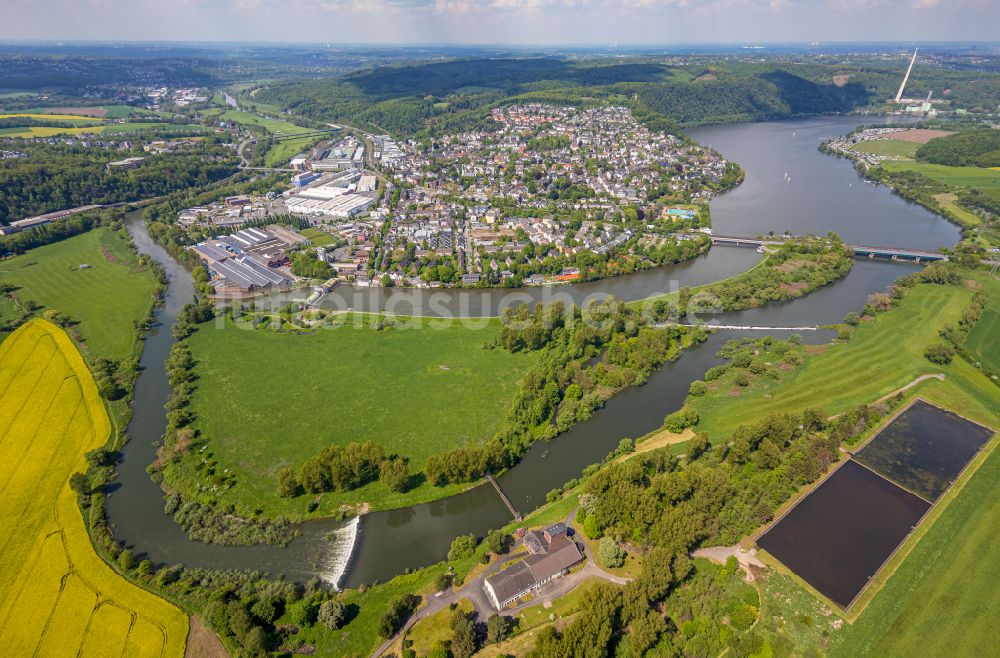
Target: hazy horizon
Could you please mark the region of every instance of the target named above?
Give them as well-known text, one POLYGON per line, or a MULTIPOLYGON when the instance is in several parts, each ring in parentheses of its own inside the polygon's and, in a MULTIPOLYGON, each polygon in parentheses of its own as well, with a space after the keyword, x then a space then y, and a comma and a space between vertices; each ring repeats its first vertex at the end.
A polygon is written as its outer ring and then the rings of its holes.
POLYGON ((807 2, 800 0, 626 0, 618 4, 607 0, 300 0, 180 0, 176 3, 118 0, 9 0, 0 14, 0 42, 157 42, 285 44, 506 46, 511 47, 645 47, 704 45, 842 43, 984 42, 997 40, 996 25, 1000 25, 1000 3, 983 0, 835 0, 828 2, 807 2))

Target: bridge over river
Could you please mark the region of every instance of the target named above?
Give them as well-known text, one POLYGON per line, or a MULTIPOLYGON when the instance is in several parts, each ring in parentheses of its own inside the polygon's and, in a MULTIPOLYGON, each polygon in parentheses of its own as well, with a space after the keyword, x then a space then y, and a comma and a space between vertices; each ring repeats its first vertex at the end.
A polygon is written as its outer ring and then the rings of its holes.
MULTIPOLYGON (((894 260, 909 260, 917 262, 924 262, 948 260, 948 256, 938 253, 915 249, 895 247, 887 247, 864 245, 846 245, 854 251, 856 256, 864 256, 870 258, 886 258, 894 260)), ((712 244, 759 247, 768 246, 780 246, 785 241, 778 239, 766 239, 719 235, 712 235, 712 244)))

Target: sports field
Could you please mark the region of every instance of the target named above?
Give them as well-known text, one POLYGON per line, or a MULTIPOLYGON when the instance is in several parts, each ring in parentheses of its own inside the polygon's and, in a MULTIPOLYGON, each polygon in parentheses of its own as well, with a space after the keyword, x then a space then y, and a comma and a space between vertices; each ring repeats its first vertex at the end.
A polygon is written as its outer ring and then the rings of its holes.
MULTIPOLYGON (((14 293, 19 299, 32 301, 46 309, 57 310, 79 324, 72 328, 84 338, 87 351, 98 357, 120 359, 131 355, 136 333, 132 321, 145 317, 151 304, 155 281, 152 273, 139 267, 136 257, 122 236, 108 228, 99 228, 70 238, 34 249, 25 254, 0 261, 0 284, 9 284, 18 288, 14 293), (84 263, 90 267, 80 269, 84 263)), ((4 297, 0 302, 0 311, 6 307, 10 310, 11 302, 4 297)))
POLYGON ((187 619, 179 609, 123 579, 95 555, 74 495, 67 482, 72 474, 85 469, 84 452, 103 446, 112 427, 89 372, 69 338, 58 327, 42 320, 32 320, 0 344, 0 504, 4 533, 0 540, 0 647, 7 656, 183 656, 187 633, 187 619))
MULTIPOLYGON (((311 336, 206 324, 188 339, 195 361, 196 388, 191 405, 198 427, 220 467, 234 470, 238 483, 223 499, 262 507, 274 513, 299 514, 309 501, 278 498, 274 473, 281 465, 299 465, 328 446, 371 440, 411 460, 411 473, 419 470, 428 456, 462 446, 480 444, 492 435, 535 355, 485 349, 484 344, 499 332, 499 321, 489 321, 483 329, 468 329, 456 324, 445 329, 434 329, 431 322, 415 322, 419 326, 377 332, 369 326, 322 329, 311 336)), ((378 507, 394 506, 435 495, 431 485, 403 494, 391 494, 378 482, 348 493, 326 495, 321 505, 335 508, 341 501, 367 502, 378 507)), ((194 468, 201 459, 193 457, 169 468, 168 479, 189 491, 202 482, 194 468)))
POLYGON ((695 430, 708 432, 713 441, 728 436, 737 426, 752 423, 772 413, 795 413, 811 407, 821 407, 833 414, 873 401, 910 382, 921 374, 942 372, 942 367, 928 362, 923 355, 926 347, 940 342, 938 331, 946 325, 956 324, 974 292, 962 286, 925 285, 916 286, 895 309, 859 326, 850 342, 832 345, 808 356, 806 363, 776 383, 759 385, 746 392, 722 393, 694 399, 692 404, 700 413, 701 421, 695 430))
POLYGON ((858 143, 851 147, 851 150, 858 152, 899 158, 910 159, 914 158, 917 150, 921 144, 901 140, 886 139, 882 140, 871 140, 858 143))
POLYGON ((985 168, 971 167, 956 167, 916 162, 902 161, 888 161, 881 164, 888 171, 913 171, 923 174, 936 181, 955 187, 966 187, 972 189, 977 189, 996 198, 1000 198, 1000 172, 985 168))

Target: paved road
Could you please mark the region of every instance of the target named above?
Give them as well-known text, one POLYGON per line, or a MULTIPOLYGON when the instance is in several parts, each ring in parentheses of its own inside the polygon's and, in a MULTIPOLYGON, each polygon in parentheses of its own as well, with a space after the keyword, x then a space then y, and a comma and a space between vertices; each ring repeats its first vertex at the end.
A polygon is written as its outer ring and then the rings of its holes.
MULTIPOLYGON (((431 615, 445 607, 464 598, 469 600, 473 605, 476 613, 481 621, 496 613, 484 589, 484 580, 500 570, 504 564, 526 551, 518 551, 504 556, 478 576, 467 583, 458 591, 450 589, 438 595, 430 596, 426 605, 416 611, 401 631, 381 645, 372 655, 376 658, 383 654, 418 621, 431 615)), ((523 609, 553 601, 567 594, 580 584, 591 578, 600 578, 622 586, 631 580, 610 574, 599 568, 586 545, 582 543, 585 560, 584 566, 578 570, 549 582, 534 593, 532 600, 503 610, 505 616, 514 616, 523 609)), ((569 528, 576 514, 575 508, 566 518, 564 522, 569 528)))

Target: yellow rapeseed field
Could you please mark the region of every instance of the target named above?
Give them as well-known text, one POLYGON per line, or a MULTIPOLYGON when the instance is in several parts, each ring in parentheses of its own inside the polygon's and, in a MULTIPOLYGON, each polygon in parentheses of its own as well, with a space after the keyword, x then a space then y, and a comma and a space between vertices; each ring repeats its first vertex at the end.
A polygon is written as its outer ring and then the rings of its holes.
POLYGON ((104 119, 97 117, 92 117, 80 115, 64 114, 28 113, 10 113, 6 114, 0 114, 0 118, 31 118, 43 120, 68 121, 79 121, 100 122, 104 119))
POLYGON ((87 468, 83 454, 106 443, 111 425, 90 373, 68 336, 60 328, 43 320, 31 320, 0 344, 0 526, 5 530, 0 535, 0 654, 7 656, 135 656, 158 658, 179 658, 184 655, 188 626, 185 614, 171 604, 123 579, 95 554, 68 480, 73 473, 87 468))

